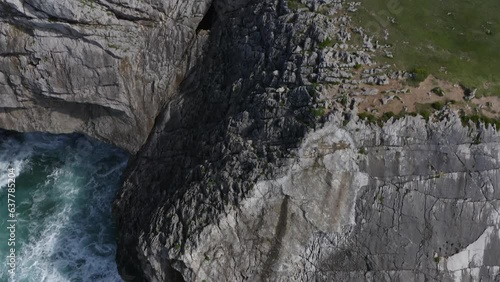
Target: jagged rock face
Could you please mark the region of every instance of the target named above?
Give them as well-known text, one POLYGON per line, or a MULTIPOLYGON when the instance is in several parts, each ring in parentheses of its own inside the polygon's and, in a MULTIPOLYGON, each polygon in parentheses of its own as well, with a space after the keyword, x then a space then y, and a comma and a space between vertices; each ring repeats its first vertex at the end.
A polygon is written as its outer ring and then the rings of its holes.
MULTIPOLYGON (((275 3, 258 3, 243 10, 225 13, 217 9, 220 18, 211 31, 210 46, 202 62, 182 85, 179 96, 171 102, 157 123, 148 142, 136 158, 115 208, 122 237, 119 242, 119 266, 123 272, 128 273, 130 268, 139 267, 147 281, 175 281, 179 274, 177 269, 183 265, 174 265, 179 253, 191 249, 193 245, 198 244, 197 237, 205 225, 213 223, 226 208, 241 201, 257 179, 273 173, 306 132, 306 125, 295 118, 300 113, 309 113, 307 105, 311 98, 306 89, 297 88, 295 98, 287 100, 275 90, 267 91, 264 86, 271 84, 277 85, 283 74, 289 59, 294 59, 290 44, 291 34, 295 31, 285 24, 287 18, 278 19, 275 3), (280 102, 291 107, 279 107, 280 102), (280 75, 272 74, 276 70, 280 75)), ((183 278, 190 281, 195 276, 183 278)))
POLYGON ((26 1, 9 0, 0 2, 0 128, 22 131, 45 131, 58 133, 81 132, 115 144, 134 153, 144 143, 160 110, 169 99, 189 68, 196 60, 198 49, 204 37, 196 35, 196 28, 211 4, 208 0, 194 1, 113 1, 98 0, 44 1, 26 1))
MULTIPOLYGON (((144 263, 148 266, 147 280, 162 281, 155 273, 163 272, 166 266, 175 268, 177 279, 188 281, 475 281, 497 281, 500 277, 500 260, 496 254, 500 240, 500 135, 492 128, 464 127, 457 116, 450 112, 440 121, 428 124, 420 117, 410 117, 396 121, 391 120, 381 128, 358 121, 340 127, 341 119, 335 115, 322 129, 309 133, 297 150, 297 156, 289 161, 286 171, 282 171, 276 179, 258 181, 236 207, 227 208, 218 218, 216 223, 209 222, 196 232, 196 238, 181 245, 169 246, 168 237, 160 231, 143 242, 144 259, 157 258, 158 249, 165 256, 172 255, 172 260, 160 262, 155 260, 144 263)), ((198 218, 186 223, 192 226, 198 224, 198 218)), ((180 225, 184 223, 180 220, 169 224, 180 225)))
POLYGON ((331 120, 324 125, 311 111, 318 97, 316 91, 300 85, 307 84, 308 73, 317 71, 316 65, 323 53, 312 47, 323 40, 328 25, 322 25, 322 17, 289 13, 279 0, 252 4, 230 13, 216 7, 219 18, 213 27, 204 57, 182 84, 178 96, 173 99, 159 119, 148 141, 131 165, 123 189, 114 205, 120 232, 118 262, 123 275, 130 281, 390 281, 448 281, 457 277, 495 279, 499 264, 493 254, 498 234, 496 191, 500 139, 493 130, 471 130, 462 126, 458 118, 448 112, 449 120, 426 125, 424 120, 410 117, 378 128, 354 120, 344 126, 343 114, 333 111, 331 120), (297 46, 311 53, 306 58, 297 46), (466 258, 472 249, 477 259, 466 258), (476 144, 479 132, 484 143, 476 144), (477 187, 487 188, 490 194, 485 194, 477 187))
POLYGON ((177 259, 181 254, 189 252, 198 244, 198 236, 205 226, 215 223, 220 215, 244 199, 257 180, 272 177, 277 173, 310 127, 316 122, 311 110, 311 102, 316 99, 312 90, 299 85, 300 74, 298 70, 303 61, 302 55, 295 54, 293 48, 307 37, 319 32, 310 30, 315 19, 309 18, 293 23, 294 14, 286 11, 279 0, 252 4, 235 11, 216 10, 219 17, 212 29, 205 57, 181 86, 178 97, 174 98, 158 121, 148 141, 131 165, 123 190, 114 205, 120 233, 118 261, 120 269, 128 278, 131 268, 140 268, 133 272, 142 272, 147 280, 155 281, 176 280, 182 272, 186 280, 197 279, 187 269, 183 270, 184 262, 177 259))
MULTIPOLYGON (((385 124, 382 128, 352 122, 342 129, 335 121, 309 136, 304 143, 296 165, 291 166, 290 182, 279 181, 280 192, 273 199, 288 199, 288 220, 296 220, 282 242, 287 242, 276 265, 274 281, 300 280, 305 281, 497 281, 500 277, 500 260, 496 254, 500 238, 500 215, 498 211, 500 203, 500 135, 492 128, 465 127, 454 113, 443 113, 442 120, 427 125, 423 119, 411 117, 385 124), (301 235, 308 239, 295 241, 301 235)), ((259 213, 270 214, 271 210, 262 209, 259 213)), ((262 189, 258 195, 268 195, 262 189)), ((278 227, 279 220, 271 223, 278 227)), ((234 226, 229 231, 237 233, 234 226)))
MULTIPOLYGON (((345 43, 346 18, 340 14, 291 13, 284 1, 216 1, 210 9, 210 1, 8 1, 0 2, 0 127, 22 131, 81 132, 111 142, 134 152, 150 137, 128 168, 123 190, 114 205, 120 233, 118 255, 119 268, 126 281, 457 281, 499 280, 500 262, 496 254, 500 241, 499 188, 500 136, 492 129, 464 127, 454 114, 442 112, 439 120, 428 124, 417 116, 390 121, 381 128, 353 119, 354 113, 342 113, 339 106, 325 119, 317 104, 331 102, 310 86, 315 82, 336 84, 352 76, 344 70, 359 64, 371 64, 370 52, 320 50, 317 45, 333 34, 345 43)), ((342 8, 342 1, 327 1, 334 12, 342 8)), ((310 10, 317 10, 320 2, 310 1, 310 10)))

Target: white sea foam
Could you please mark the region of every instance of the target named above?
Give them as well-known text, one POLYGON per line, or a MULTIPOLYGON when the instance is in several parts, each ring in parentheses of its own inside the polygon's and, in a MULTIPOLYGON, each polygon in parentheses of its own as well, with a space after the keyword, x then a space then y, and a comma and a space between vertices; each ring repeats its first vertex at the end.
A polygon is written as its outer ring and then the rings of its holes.
POLYGON ((14 168, 16 177, 20 174, 22 170, 26 168, 29 163, 29 157, 33 154, 33 150, 30 146, 25 146, 17 140, 13 139, 9 139, 5 140, 1 140, 2 142, 0 150, 0 191, 7 185, 8 179, 8 168, 14 168))
MULTIPOLYGON (((44 156, 53 158, 52 167, 48 164, 44 180, 38 183, 30 194, 30 199, 24 199, 30 208, 18 218, 19 224, 30 234, 23 237, 24 241, 19 251, 17 281, 112 281, 121 281, 117 271, 115 260, 116 245, 111 214, 111 204, 122 172, 126 163, 126 156, 117 150, 88 139, 76 136, 53 136, 42 134, 28 135, 22 141, 16 140, 0 145, 0 169, 14 164, 18 169, 17 176, 23 177, 23 172, 40 169, 36 159, 31 167, 30 163, 34 158, 44 159, 44 156)), ((0 273, 6 270, 2 264, 0 273)), ((4 278, 1 273, 0 280, 4 278)))

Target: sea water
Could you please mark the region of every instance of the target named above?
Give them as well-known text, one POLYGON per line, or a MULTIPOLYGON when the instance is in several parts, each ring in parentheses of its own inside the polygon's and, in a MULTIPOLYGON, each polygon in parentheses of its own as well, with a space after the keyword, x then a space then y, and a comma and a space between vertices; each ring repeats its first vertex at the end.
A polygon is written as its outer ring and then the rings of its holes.
POLYGON ((116 246, 116 233, 111 211, 112 202, 120 185, 120 180, 128 158, 127 154, 121 150, 80 135, 54 135, 39 133, 22 134, 0 131, 0 281, 46 281, 50 282, 67 281, 121 281, 115 262, 116 246), (7 188, 9 167, 15 170, 15 184, 16 215, 15 246, 16 262, 15 275, 12 280, 8 272, 9 268, 7 257, 12 247, 7 245, 10 236, 7 205, 8 197, 7 188))

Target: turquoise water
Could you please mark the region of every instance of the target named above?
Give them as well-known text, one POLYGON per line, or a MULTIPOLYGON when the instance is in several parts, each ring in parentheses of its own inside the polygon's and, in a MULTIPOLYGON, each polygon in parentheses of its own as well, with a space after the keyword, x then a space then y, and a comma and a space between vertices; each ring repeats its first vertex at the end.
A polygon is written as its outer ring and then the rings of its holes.
POLYGON ((0 281, 46 281, 50 282, 67 281, 121 281, 115 264, 116 242, 115 228, 111 213, 111 204, 120 185, 120 179, 127 162, 127 154, 116 148, 79 135, 54 135, 37 133, 25 134, 10 134, 0 131, 0 260, 0 281), (16 269, 14 279, 8 275, 9 267, 7 257, 11 252, 7 242, 10 236, 7 205, 7 182, 9 166, 16 170, 16 190, 15 194, 17 219, 15 239, 16 269))

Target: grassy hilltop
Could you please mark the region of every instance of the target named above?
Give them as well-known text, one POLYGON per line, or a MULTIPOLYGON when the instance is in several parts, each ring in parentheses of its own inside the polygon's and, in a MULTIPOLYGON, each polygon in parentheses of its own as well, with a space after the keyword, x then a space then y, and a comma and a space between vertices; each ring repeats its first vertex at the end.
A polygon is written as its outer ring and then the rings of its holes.
POLYGON ((485 0, 481 1, 463 0, 364 0, 358 12, 353 14, 354 22, 374 33, 381 44, 391 44, 394 59, 384 57, 379 61, 392 64, 398 69, 409 70, 417 68, 425 70, 436 77, 448 80, 454 83, 459 83, 469 88, 478 88, 478 96, 500 96, 500 20, 498 16, 500 12, 500 0, 485 0), (385 30, 389 32, 388 40, 384 40, 385 30))

